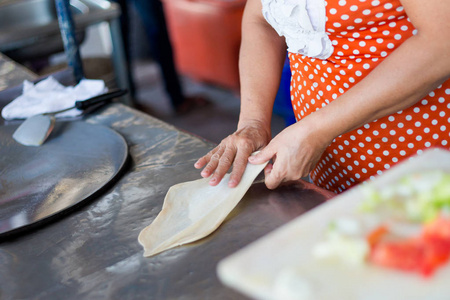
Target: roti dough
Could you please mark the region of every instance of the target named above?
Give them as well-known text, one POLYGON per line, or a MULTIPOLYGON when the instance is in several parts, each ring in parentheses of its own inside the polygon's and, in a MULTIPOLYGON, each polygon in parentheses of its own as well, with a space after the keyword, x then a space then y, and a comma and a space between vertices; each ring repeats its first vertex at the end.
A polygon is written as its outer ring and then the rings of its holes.
POLYGON ((228 183, 230 174, 226 174, 220 183, 216 186, 209 185, 209 178, 204 178, 197 180, 178 184, 171 187, 167 193, 161 211, 151 224, 141 231, 138 238, 139 243, 144 247, 144 256, 149 257, 171 248, 198 240, 208 235, 218 228, 223 221, 239 202, 243 197, 255 179, 268 163, 258 165, 248 164, 241 180, 237 187, 233 188, 228 187, 228 183))

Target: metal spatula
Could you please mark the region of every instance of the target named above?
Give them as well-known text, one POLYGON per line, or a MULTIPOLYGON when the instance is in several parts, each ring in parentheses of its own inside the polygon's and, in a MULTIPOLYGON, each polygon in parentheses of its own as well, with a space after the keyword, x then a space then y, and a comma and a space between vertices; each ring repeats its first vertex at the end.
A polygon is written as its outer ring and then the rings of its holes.
POLYGON ((127 93, 127 90, 123 90, 119 89, 81 101, 76 101, 74 106, 66 109, 32 116, 26 119, 14 132, 13 137, 17 142, 26 146, 39 146, 43 144, 52 131, 56 120, 55 115, 75 108, 83 110, 94 105, 111 101, 113 98, 122 96, 127 93))

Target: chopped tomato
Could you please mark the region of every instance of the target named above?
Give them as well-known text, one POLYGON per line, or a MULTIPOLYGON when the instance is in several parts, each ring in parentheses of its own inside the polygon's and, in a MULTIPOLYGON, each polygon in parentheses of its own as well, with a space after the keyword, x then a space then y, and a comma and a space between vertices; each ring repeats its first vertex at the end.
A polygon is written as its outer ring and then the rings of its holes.
POLYGON ((440 216, 431 222, 426 224, 424 227, 422 235, 427 239, 440 239, 444 241, 446 241, 450 243, 450 219, 440 216))
POLYGON ((381 241, 381 240, 389 231, 388 227, 384 225, 381 225, 367 235, 367 241, 369 245, 371 248, 373 247, 381 241))
POLYGON ((369 255, 369 260, 373 263, 382 266, 412 272, 418 272, 426 276, 432 275, 436 269, 447 262, 450 256, 450 220, 441 217, 424 226, 423 232, 420 236, 392 241, 384 238, 389 231, 384 227, 380 227, 371 232, 368 237, 368 241, 371 246, 371 251, 369 255))
POLYGON ((419 262, 423 259, 423 248, 421 244, 410 241, 402 241, 394 242, 391 241, 387 242, 380 242, 373 247, 369 256, 370 261, 378 265, 386 267, 398 269, 406 271, 415 271, 418 267, 419 262))

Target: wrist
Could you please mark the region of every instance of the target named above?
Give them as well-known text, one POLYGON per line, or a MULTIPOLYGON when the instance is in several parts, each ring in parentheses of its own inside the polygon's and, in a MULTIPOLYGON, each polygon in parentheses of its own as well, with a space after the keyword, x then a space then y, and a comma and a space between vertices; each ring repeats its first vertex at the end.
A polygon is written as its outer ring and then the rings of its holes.
POLYGON ((317 112, 308 116, 295 124, 301 127, 304 132, 308 135, 310 140, 314 140, 317 145, 321 145, 324 148, 328 147, 337 136, 339 136, 339 133, 335 132, 336 127, 330 126, 332 124, 322 119, 317 112))
POLYGON ((266 131, 270 132, 271 124, 271 114, 265 113, 264 111, 256 109, 247 109, 241 108, 241 111, 239 116, 239 120, 237 126, 238 130, 240 129, 248 126, 260 128, 265 130, 266 131))
POLYGON ((270 141, 271 137, 271 132, 270 121, 265 121, 258 119, 244 118, 246 119, 240 119, 238 123, 237 130, 237 132, 240 132, 249 130, 258 132, 260 136, 264 141, 264 143, 268 143, 270 141))

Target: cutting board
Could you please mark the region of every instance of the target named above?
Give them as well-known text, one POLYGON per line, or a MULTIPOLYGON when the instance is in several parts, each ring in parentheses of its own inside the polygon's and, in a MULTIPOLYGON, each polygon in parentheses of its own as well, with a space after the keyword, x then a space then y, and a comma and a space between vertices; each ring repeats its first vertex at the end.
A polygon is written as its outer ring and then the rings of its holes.
MULTIPOLYGON (((362 186, 358 186, 333 198, 329 201, 304 214, 221 261, 218 265, 217 271, 219 279, 226 285, 235 289, 252 298, 258 299, 303 300, 329 300, 333 299, 346 300, 378 300, 382 299, 409 300, 450 300, 450 263, 440 269, 430 278, 425 278, 420 275, 398 271, 370 265, 350 266, 341 262, 329 263, 315 259, 312 255, 312 247, 324 239, 324 234, 329 222, 337 217, 355 215, 358 204, 364 199, 362 186), (286 292, 289 285, 290 291, 286 292)), ((434 149, 399 164, 367 183, 379 190, 409 173, 440 169, 450 173, 450 152, 438 149, 434 149)))

